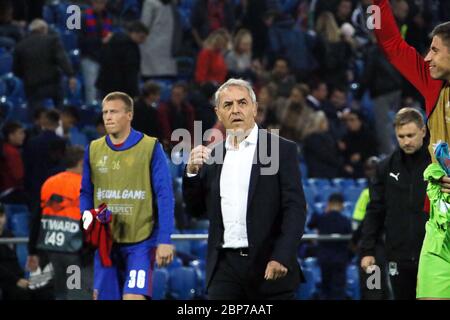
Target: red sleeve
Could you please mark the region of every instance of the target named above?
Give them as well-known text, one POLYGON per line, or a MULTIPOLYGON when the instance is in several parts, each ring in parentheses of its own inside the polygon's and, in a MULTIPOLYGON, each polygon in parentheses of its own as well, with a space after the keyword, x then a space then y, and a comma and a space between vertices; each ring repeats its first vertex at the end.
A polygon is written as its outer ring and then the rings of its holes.
POLYGON ((203 49, 199 52, 197 59, 195 74, 195 81, 200 84, 201 84, 207 81, 208 69, 209 69, 210 57, 209 50, 203 49))
POLYGON ((415 49, 406 43, 401 36, 388 1, 386 0, 373 0, 373 4, 379 5, 381 13, 381 29, 375 29, 375 35, 380 46, 388 59, 399 71, 422 95, 426 101, 426 111, 428 115, 434 106, 438 97, 443 83, 439 80, 435 80, 431 78, 428 65, 415 49))

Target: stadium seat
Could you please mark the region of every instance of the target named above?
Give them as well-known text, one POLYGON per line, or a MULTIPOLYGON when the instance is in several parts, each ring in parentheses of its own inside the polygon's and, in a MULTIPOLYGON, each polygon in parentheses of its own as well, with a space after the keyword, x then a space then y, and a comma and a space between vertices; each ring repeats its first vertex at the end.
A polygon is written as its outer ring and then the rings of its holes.
POLYGON ((355 181, 355 185, 361 188, 366 188, 368 186, 368 182, 366 178, 359 178, 361 179, 356 179, 355 181))
MULTIPOLYGON (((16 225, 13 226, 13 224, 17 224, 18 223, 17 219, 15 220, 14 221, 14 216, 18 214, 24 214, 29 216, 29 211, 27 206, 25 205, 4 204, 4 208, 7 219, 7 226, 8 230, 13 231, 13 228, 16 228, 16 225)), ((21 219, 20 217, 19 220, 21 219)), ((28 228, 28 223, 27 226, 28 228)), ((27 232, 26 235, 28 234, 27 232)))
POLYGON ((19 265, 20 265, 22 269, 25 269, 26 262, 28 255, 28 251, 27 244, 17 244, 16 247, 16 253, 19 265))
POLYGON ((175 240, 174 242, 175 248, 177 252, 182 252, 188 254, 190 254, 191 250, 191 245, 190 241, 186 240, 175 240))
POLYGON ((314 205, 314 212, 318 214, 320 214, 324 213, 325 207, 326 209, 326 203, 324 202, 316 202, 314 205))
POLYGON ((170 269, 168 270, 176 268, 183 266, 183 263, 181 258, 177 256, 174 256, 174 258, 171 264, 170 263, 167 267, 167 269, 170 269))
POLYGON ((191 245, 191 252, 192 254, 200 259, 205 259, 207 254, 207 240, 200 240, 202 241, 196 240, 192 240, 191 245))
POLYGON ((358 199, 363 189, 360 187, 348 187, 350 188, 345 188, 343 191, 343 193, 345 201, 347 201, 355 203, 358 199))
POLYGON ((316 193, 315 188, 308 185, 304 185, 306 186, 303 186, 304 196, 305 194, 305 199, 307 203, 310 207, 313 207, 315 203, 316 193))
POLYGON ((314 282, 316 285, 320 284, 322 280, 321 275, 321 270, 316 257, 308 257, 303 261, 303 265, 305 269, 306 268, 312 271, 314 280, 314 282))
POLYGON ((316 187, 316 192, 315 201, 326 202, 327 202, 330 195, 334 193, 341 193, 341 189, 340 189, 337 187, 326 185, 325 184, 321 187, 316 187))
POLYGON ((320 190, 324 187, 330 187, 330 180, 321 178, 311 178, 307 179, 307 185, 314 187, 318 190, 320 190))
POLYGON ((24 88, 22 80, 11 73, 8 73, 1 78, 3 82, 5 85, 6 90, 5 94, 10 101, 15 105, 23 104, 26 101, 24 88))
POLYGON ((205 264, 205 260, 193 260, 188 264, 189 266, 194 268, 195 272, 196 272, 197 278, 196 298, 201 299, 205 298, 206 280, 205 264))
POLYGON ((332 179, 332 185, 337 187, 341 189, 348 188, 346 187, 351 187, 355 185, 355 181, 353 179, 347 178, 336 178, 332 179))
POLYGON ((297 299, 302 300, 308 300, 312 298, 315 291, 314 275, 313 274, 312 270, 307 268, 303 268, 302 270, 305 278, 306 283, 301 283, 298 288, 297 291, 297 299))
POLYGON ((5 123, 6 121, 10 120, 11 114, 12 116, 12 111, 14 107, 13 103, 10 100, 3 96, 3 97, 0 98, 0 120, 1 124, 5 123))
POLYGON ((171 297, 177 300, 190 300, 194 298, 196 294, 197 286, 197 277, 196 272, 193 267, 180 267, 178 268, 171 269, 170 274, 170 293, 171 297))
POLYGON ((12 68, 13 60, 12 54, 9 51, 3 50, 0 53, 0 76, 2 76, 12 72, 12 68))
POLYGON ((308 175, 308 169, 306 163, 304 161, 300 161, 299 168, 300 168, 301 176, 302 180, 307 179, 308 175))
POLYGON ((169 271, 165 268, 155 268, 153 274, 152 300, 162 300, 166 298, 168 292, 169 280, 169 271))
POLYGON ((77 34, 73 31, 69 30, 65 30, 60 33, 60 37, 64 48, 67 53, 69 53, 74 50, 78 49, 78 41, 77 34))
POLYGON ((359 277, 359 273, 358 266, 354 264, 352 264, 347 267, 347 286, 346 291, 348 296, 353 300, 360 300, 360 290, 359 277))
POLYGON ((15 214, 11 216, 10 221, 11 219, 11 230, 13 234, 17 237, 23 237, 28 236, 29 232, 29 214, 27 213, 15 213, 15 214))

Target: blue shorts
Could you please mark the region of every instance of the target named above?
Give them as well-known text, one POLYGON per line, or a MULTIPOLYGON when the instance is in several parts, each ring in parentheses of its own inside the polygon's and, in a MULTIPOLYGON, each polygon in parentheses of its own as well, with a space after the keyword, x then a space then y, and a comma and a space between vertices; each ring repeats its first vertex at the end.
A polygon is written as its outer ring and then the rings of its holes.
POLYGON ((94 298, 101 300, 121 300, 124 294, 132 294, 143 295, 148 297, 152 297, 152 278, 156 248, 153 241, 149 239, 139 243, 130 245, 114 244, 111 252, 112 266, 107 268, 101 265, 98 249, 95 254, 94 265, 94 298))

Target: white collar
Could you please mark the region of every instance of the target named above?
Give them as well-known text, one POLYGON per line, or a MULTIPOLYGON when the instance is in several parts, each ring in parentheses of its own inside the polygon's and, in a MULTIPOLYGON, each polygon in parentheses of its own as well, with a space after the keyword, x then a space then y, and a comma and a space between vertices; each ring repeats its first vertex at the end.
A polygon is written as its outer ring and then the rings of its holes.
MULTIPOLYGON (((250 133, 244 140, 239 143, 239 145, 238 149, 242 146, 246 146, 250 144, 256 144, 258 139, 258 127, 256 123, 255 123, 250 133)), ((231 139, 235 137, 231 134, 227 134, 225 145, 226 150, 232 149, 236 149, 232 146, 231 139)))

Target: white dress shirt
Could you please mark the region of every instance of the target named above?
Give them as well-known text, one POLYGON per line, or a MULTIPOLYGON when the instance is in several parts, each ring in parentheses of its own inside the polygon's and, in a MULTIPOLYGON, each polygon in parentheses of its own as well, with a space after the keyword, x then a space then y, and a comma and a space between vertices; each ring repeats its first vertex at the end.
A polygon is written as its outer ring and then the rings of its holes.
POLYGON ((227 136, 225 143, 226 152, 220 178, 220 191, 222 215, 224 226, 224 248, 244 248, 248 247, 247 229, 246 221, 248 193, 252 166, 258 138, 258 126, 255 124, 248 137, 239 144, 236 149, 231 142, 232 136, 227 136))

